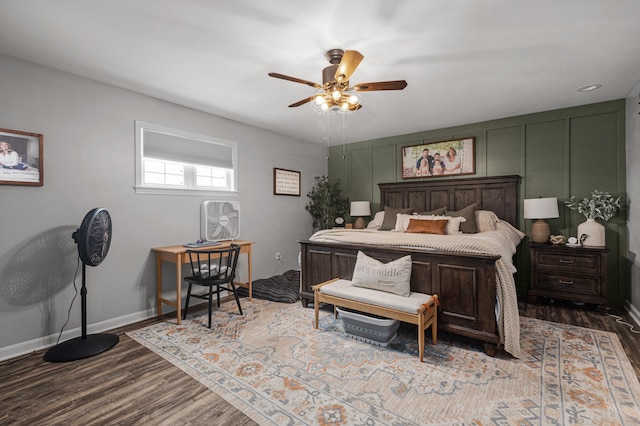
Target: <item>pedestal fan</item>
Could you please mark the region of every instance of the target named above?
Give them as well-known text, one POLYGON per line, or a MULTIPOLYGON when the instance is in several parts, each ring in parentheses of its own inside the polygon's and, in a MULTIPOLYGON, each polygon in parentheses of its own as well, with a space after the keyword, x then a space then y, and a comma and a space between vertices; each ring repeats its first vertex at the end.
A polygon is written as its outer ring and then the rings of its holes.
POLYGON ((100 208, 94 208, 85 215, 80 227, 71 235, 78 247, 78 252, 82 265, 81 309, 82 313, 82 335, 78 337, 56 345, 48 350, 44 356, 44 360, 52 362, 64 362, 77 360, 90 357, 106 351, 116 345, 120 339, 115 334, 103 333, 87 335, 86 280, 86 266, 97 266, 103 261, 109 250, 112 232, 111 218, 107 210, 100 208))

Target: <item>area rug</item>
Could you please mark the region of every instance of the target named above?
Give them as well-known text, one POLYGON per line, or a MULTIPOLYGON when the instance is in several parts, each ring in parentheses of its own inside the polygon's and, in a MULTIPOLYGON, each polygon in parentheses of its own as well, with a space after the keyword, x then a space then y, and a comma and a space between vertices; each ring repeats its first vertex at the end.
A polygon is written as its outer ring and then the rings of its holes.
POLYGON ((437 346, 425 344, 425 363, 418 362, 416 329, 406 323, 401 326, 397 338, 384 348, 346 337, 339 320, 329 311, 322 311, 319 330, 313 330, 314 309, 262 300, 243 301, 244 316, 237 315, 235 304, 226 304, 214 313, 211 331, 206 326, 206 314, 192 316, 179 325, 169 321, 127 333, 134 339, 183 370, 261 425, 498 425, 576 424, 613 425, 640 424, 640 384, 615 334, 521 317, 521 344, 525 357, 516 360, 505 353, 489 358, 477 341, 440 332, 437 346))

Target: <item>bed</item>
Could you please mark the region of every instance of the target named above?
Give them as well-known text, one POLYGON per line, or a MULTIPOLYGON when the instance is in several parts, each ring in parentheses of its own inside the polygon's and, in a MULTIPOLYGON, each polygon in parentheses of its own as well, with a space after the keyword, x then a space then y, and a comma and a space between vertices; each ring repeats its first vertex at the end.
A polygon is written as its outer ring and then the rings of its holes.
MULTIPOLYGON (((301 243, 301 297, 304 307, 314 300, 312 286, 334 278, 352 279, 358 251, 383 262, 388 262, 410 254, 412 259, 411 291, 439 295, 441 303, 438 320, 440 330, 481 340, 485 343, 485 350, 491 354, 501 347, 516 357, 520 357, 518 311, 511 255, 499 244, 490 242, 489 233, 454 235, 433 235, 425 242, 417 235, 390 231, 333 229, 321 231, 301 243)), ((509 176, 380 183, 380 207, 412 208, 417 212, 428 212, 443 208, 449 211, 457 211, 474 204, 477 210, 493 213, 504 229, 508 227, 520 236, 515 238, 513 252, 524 234, 516 230, 519 176, 509 176)), ((505 238, 499 235, 492 238, 505 238)))
POLYGON ((28 166, 24 169, 13 169, 0 167, 0 181, 13 182, 39 182, 40 178, 39 169, 32 167, 28 166))

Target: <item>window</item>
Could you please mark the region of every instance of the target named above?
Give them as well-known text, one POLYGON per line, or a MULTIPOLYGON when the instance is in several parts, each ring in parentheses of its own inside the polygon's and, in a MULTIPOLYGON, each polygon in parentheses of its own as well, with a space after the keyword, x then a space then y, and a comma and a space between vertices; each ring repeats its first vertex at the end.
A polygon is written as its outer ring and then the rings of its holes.
POLYGON ((228 194, 236 192, 236 144, 233 142, 136 121, 136 193, 191 194, 210 194, 223 193, 228 194))

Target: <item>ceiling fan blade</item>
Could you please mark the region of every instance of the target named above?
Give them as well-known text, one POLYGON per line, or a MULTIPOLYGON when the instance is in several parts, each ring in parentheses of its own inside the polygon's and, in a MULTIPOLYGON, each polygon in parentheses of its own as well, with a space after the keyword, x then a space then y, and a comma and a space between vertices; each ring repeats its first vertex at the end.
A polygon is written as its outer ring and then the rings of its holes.
POLYGON ((282 79, 307 85, 315 88, 319 88, 323 87, 320 84, 301 79, 281 74, 271 72, 273 73, 268 73, 269 76, 276 78, 282 79))
POLYGON ((354 86, 353 85, 353 89, 359 91, 371 91, 394 90, 402 90, 407 86, 407 82, 404 80, 397 80, 395 81, 372 82, 370 83, 361 83, 354 86))
POLYGON ((299 106, 307 103, 314 99, 315 96, 311 96, 309 97, 289 105, 290 108, 297 107, 299 106))
POLYGON ((345 51, 337 69, 334 76, 334 79, 339 82, 344 82, 348 81, 351 76, 364 57, 359 51, 352 50, 345 51))

